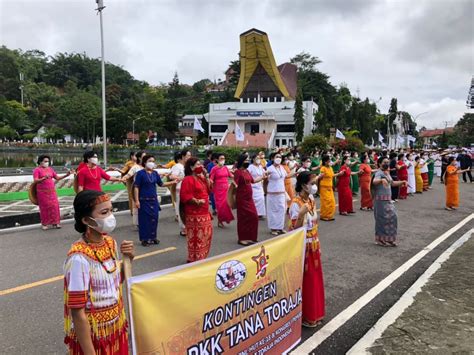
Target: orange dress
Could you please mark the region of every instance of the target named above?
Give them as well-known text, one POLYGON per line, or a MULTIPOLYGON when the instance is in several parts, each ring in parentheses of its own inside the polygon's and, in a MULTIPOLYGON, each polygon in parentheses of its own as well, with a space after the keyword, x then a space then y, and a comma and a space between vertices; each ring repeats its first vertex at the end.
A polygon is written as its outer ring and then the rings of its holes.
POLYGON ((459 207, 459 178, 457 172, 457 168, 451 165, 446 168, 445 182, 446 188, 446 207, 450 208, 455 206, 455 208, 459 207))
POLYGON ((364 172, 360 175, 359 180, 361 192, 361 208, 373 208, 373 202, 370 189, 371 176, 372 172, 370 165, 364 163, 360 165, 360 169, 364 172))
POLYGON ((287 200, 287 207, 289 207, 295 197, 295 190, 292 181, 292 177, 288 177, 289 174, 290 176, 291 171, 289 167, 286 165, 282 165, 284 164, 280 165, 283 167, 287 174, 287 176, 285 179, 285 191, 287 194, 288 195, 287 200), (288 198, 289 196, 289 200, 288 198))

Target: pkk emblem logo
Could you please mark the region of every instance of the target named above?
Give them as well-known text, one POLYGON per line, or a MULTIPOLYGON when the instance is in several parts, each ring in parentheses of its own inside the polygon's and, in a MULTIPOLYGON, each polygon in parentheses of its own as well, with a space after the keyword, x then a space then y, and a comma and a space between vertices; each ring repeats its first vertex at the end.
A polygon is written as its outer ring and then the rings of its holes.
POLYGON ((237 288, 245 279, 247 272, 246 268, 244 264, 236 260, 231 260, 223 263, 218 269, 216 273, 216 281, 215 279, 217 289, 225 293, 230 292, 237 288))
POLYGON ((256 273, 257 279, 265 276, 267 271, 268 261, 270 257, 266 255, 265 248, 262 244, 261 248, 260 253, 252 258, 252 259, 256 264, 257 268, 256 269, 256 273))

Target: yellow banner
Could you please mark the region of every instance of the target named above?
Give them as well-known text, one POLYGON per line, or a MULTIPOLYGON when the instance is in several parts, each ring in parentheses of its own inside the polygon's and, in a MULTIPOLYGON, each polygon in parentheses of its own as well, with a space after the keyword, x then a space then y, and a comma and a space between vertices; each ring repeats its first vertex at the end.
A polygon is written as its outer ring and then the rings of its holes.
POLYGON ((133 348, 134 354, 186 354, 190 355, 230 353, 235 354, 263 354, 268 351, 279 354, 288 351, 300 341, 301 333, 302 287, 305 240, 305 231, 301 228, 284 235, 238 250, 202 261, 148 274, 133 277, 128 280, 133 348))

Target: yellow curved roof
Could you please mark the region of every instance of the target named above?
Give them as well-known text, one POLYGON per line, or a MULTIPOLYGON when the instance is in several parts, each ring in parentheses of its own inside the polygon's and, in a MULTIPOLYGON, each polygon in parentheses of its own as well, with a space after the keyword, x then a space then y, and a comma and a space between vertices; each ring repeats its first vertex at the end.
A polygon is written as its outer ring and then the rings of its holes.
POLYGON ((236 98, 240 98, 245 90, 259 63, 264 69, 277 87, 286 99, 291 99, 290 95, 282 79, 277 67, 270 44, 268 37, 266 33, 255 29, 240 34, 240 61, 241 69, 239 81, 236 89, 235 96, 236 98))

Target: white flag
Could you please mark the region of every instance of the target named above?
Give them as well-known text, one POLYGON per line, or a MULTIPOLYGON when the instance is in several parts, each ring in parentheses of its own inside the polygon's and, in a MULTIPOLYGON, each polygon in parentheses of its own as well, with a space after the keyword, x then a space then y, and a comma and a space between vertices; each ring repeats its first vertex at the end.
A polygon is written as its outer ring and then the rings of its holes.
POLYGON ((374 140, 372 137, 372 142, 370 147, 373 148, 374 146, 374 140))
POLYGON ((437 147, 437 143, 433 141, 432 144, 434 147, 437 147))
POLYGON ((341 131, 337 129, 336 132, 336 136, 335 134, 336 138, 338 138, 344 140, 345 140, 345 136, 344 135, 341 131))
POLYGON ((387 147, 387 144, 382 142, 381 141, 381 146, 385 148, 387 147))
POLYGON ((401 144, 403 144, 405 140, 403 136, 402 138, 402 136, 397 134, 397 141, 401 144))
POLYGON ((407 135, 408 141, 413 142, 417 141, 415 140, 417 139, 413 136, 409 135, 407 135))
POLYGON ((194 124, 193 129, 196 130, 201 131, 203 134, 205 131, 201 124, 196 116, 194 116, 194 124))
POLYGON ((236 140, 239 141, 244 141, 245 138, 244 135, 241 130, 237 122, 236 122, 235 126, 235 130, 236 140))
POLYGON ((380 132, 378 134, 378 140, 380 143, 384 141, 384 138, 380 132))

